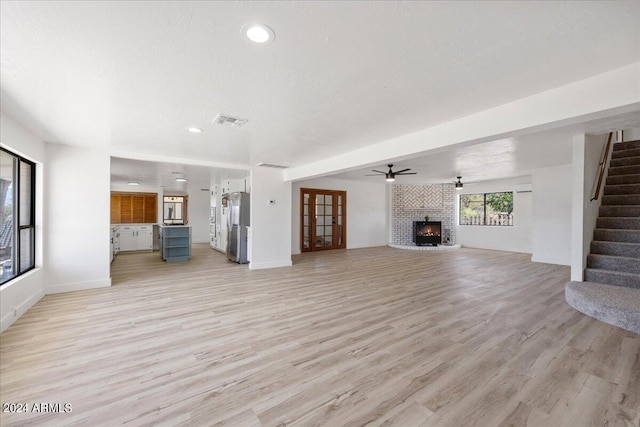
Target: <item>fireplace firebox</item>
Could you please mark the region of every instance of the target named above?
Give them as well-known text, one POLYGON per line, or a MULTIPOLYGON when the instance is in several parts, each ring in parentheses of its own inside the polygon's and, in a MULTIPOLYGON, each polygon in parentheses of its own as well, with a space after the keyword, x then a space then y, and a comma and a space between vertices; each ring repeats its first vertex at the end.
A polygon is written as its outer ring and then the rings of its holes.
POLYGON ((441 243, 441 221, 413 221, 413 241, 417 246, 430 245, 436 246, 441 243))

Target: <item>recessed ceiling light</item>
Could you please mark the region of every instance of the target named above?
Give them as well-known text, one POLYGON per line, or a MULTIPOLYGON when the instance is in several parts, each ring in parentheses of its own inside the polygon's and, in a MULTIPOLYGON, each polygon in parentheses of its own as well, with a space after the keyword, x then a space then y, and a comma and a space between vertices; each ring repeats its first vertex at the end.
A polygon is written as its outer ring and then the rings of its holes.
POLYGON ((186 182, 189 181, 185 178, 175 178, 175 181, 178 182, 186 182))
POLYGON ((257 23, 253 23, 251 24, 247 24, 242 27, 242 33, 250 40, 255 43, 264 44, 273 42, 275 38, 275 33, 271 28, 266 25, 257 23))
POLYGON ((128 182, 128 185, 134 186, 138 186, 140 184, 137 182, 128 182))
POLYGON ((195 127, 190 127, 186 129, 192 133, 201 133, 203 129, 195 127))

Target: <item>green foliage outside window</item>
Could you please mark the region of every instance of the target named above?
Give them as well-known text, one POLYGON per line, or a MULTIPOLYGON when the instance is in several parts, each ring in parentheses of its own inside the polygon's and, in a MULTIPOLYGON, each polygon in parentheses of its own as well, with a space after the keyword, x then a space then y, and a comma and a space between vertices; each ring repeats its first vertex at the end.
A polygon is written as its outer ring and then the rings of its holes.
POLYGON ((497 193, 467 194, 460 196, 460 202, 459 225, 484 225, 507 226, 513 225, 513 192, 501 192, 497 193))

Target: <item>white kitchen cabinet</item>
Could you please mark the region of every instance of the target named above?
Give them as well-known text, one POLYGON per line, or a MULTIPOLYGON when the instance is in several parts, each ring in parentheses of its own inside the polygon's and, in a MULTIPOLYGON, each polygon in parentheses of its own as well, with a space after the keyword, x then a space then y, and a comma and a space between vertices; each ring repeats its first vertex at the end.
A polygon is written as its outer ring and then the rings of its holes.
POLYGON ((120 252, 136 250, 137 243, 136 236, 137 227, 130 225, 120 225, 120 235, 119 239, 120 245, 120 252))
POLYGON ((246 192, 245 179, 236 179, 234 180, 223 180, 221 186, 221 190, 222 194, 228 194, 236 192, 246 192))
POLYGON ((120 252, 128 251, 147 250, 153 250, 153 225, 120 225, 119 248, 120 252))
POLYGON ((153 225, 144 225, 142 226, 137 226, 136 239, 136 250, 153 250, 153 225))

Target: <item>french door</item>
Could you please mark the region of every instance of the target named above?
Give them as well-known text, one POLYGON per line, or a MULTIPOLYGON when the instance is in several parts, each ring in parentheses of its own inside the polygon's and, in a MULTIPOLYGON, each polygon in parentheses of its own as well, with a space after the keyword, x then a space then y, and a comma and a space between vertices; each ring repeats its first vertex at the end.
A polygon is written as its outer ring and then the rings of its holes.
POLYGON ((322 190, 301 188, 301 252, 346 248, 346 191, 322 190))

